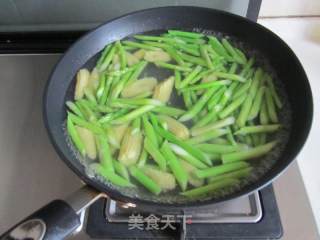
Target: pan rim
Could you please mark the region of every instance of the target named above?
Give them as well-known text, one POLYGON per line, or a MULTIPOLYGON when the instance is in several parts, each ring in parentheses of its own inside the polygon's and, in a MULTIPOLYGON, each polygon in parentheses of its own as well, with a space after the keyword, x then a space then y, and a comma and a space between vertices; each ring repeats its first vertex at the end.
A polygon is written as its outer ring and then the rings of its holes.
POLYGON ((313 107, 311 87, 306 74, 298 58, 288 45, 277 35, 265 27, 246 18, 227 12, 220 10, 201 7, 189 6, 167 6, 163 7, 149 8, 129 13, 124 15, 110 20, 98 26, 84 35, 74 43, 72 45, 59 60, 53 69, 45 86, 43 98, 43 116, 44 124, 49 136, 50 141, 54 147, 59 156, 72 171, 83 181, 87 184, 110 196, 110 198, 126 202, 132 202, 137 204, 141 204, 145 206, 154 206, 155 204, 160 207, 171 208, 179 208, 177 209, 210 205, 230 200, 239 197, 248 195, 263 188, 271 183, 285 171, 294 160, 297 155, 303 147, 305 143, 311 128, 313 115, 313 107), (310 104, 307 115, 310 117, 307 118, 308 122, 304 124, 307 127, 296 148, 291 152, 290 159, 283 167, 275 170, 273 174, 266 174, 257 181, 248 185, 240 190, 218 199, 212 199, 198 200, 182 203, 176 203, 156 202, 128 196, 124 195, 119 191, 111 188, 111 189, 100 182, 92 179, 79 170, 65 155, 59 147, 56 139, 51 131, 48 116, 47 102, 49 89, 54 74, 59 67, 62 59, 73 51, 74 47, 82 41, 88 36, 104 26, 108 24, 132 15, 155 11, 160 9, 176 9, 203 10, 211 12, 213 14, 221 14, 239 21, 243 21, 247 24, 253 25, 257 28, 270 34, 280 42, 292 56, 302 72, 306 80, 306 85, 308 92, 310 104))

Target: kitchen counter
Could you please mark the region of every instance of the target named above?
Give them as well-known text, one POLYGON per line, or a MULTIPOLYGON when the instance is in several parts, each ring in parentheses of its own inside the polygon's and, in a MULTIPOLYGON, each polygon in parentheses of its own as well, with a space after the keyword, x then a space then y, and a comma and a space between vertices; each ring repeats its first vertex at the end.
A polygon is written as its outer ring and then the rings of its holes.
POLYGON ((59 57, 58 55, 44 56, 8 56, 0 55, 0 77, 1 81, 0 94, 0 197, 0 232, 2 232, 11 225, 23 217, 31 213, 39 207, 54 199, 64 197, 66 193, 70 192, 77 188, 81 185, 77 177, 64 164, 58 157, 50 143, 42 119, 42 97, 44 86, 49 74, 59 57))
MULTIPOLYGON (((13 224, 49 201, 58 198, 62 198, 81 186, 81 182, 64 164, 58 157, 50 143, 42 120, 41 109, 43 88, 52 68, 58 59, 60 55, 30 55, 12 56, 0 55, 0 77, 2 85, 0 89, 0 164, 0 232, 3 232, 13 224)), ((314 240, 319 239, 314 219, 299 171, 296 163, 293 163, 289 169, 275 181, 274 187, 284 230, 284 235, 282 239, 290 240, 297 239, 303 239, 314 240)), ((83 232, 72 239, 89 239, 83 232)))

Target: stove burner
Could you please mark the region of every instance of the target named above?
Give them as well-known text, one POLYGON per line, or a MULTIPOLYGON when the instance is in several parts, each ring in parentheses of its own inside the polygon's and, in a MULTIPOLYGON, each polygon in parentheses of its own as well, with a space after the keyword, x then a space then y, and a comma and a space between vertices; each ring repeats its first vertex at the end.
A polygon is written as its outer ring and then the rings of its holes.
POLYGON ((252 195, 227 202, 206 207, 200 207, 188 210, 183 213, 178 213, 158 211, 152 213, 144 211, 137 206, 134 208, 126 206, 127 208, 119 207, 117 203, 112 201, 107 202, 103 199, 99 200, 94 204, 90 208, 87 220, 86 231, 89 236, 94 239, 195 239, 233 240, 242 239, 257 239, 261 240, 268 239, 279 239, 282 235, 282 227, 277 205, 272 186, 271 185, 252 195))
POLYGON ((258 192, 256 192, 251 195, 227 201, 222 203, 194 208, 190 208, 182 212, 165 212, 163 211, 150 213, 139 207, 125 207, 112 200, 108 199, 105 210, 106 219, 110 222, 130 222, 130 220, 139 214, 145 219, 154 214, 161 220, 163 216, 170 216, 175 219, 175 222, 180 222, 183 220, 183 216, 186 216, 186 220, 193 223, 254 223, 259 221, 262 216, 262 210, 260 198, 258 192))

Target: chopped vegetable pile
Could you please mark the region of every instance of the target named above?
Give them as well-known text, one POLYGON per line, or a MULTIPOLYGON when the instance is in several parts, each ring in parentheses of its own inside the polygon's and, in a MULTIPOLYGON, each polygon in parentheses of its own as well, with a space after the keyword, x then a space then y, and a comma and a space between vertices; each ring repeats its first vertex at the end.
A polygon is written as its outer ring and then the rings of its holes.
POLYGON ((220 39, 214 36, 206 36, 199 33, 170 30, 158 36, 134 35, 135 41, 124 40, 115 42, 106 46, 92 71, 82 68, 77 74, 74 101, 67 101, 67 131, 76 148, 82 156, 95 160, 91 166, 96 173, 115 185, 126 187, 142 186, 152 193, 158 195, 162 192, 180 189, 180 193, 187 197, 198 197, 212 194, 219 189, 232 186, 250 175, 254 167, 249 160, 255 161, 272 150, 278 142, 274 135, 282 126, 279 122, 278 113, 282 105, 271 76, 255 63, 254 57, 249 58, 242 51, 231 44, 226 38, 220 39), (151 63, 160 68, 170 69, 172 75, 165 79, 159 79, 155 76, 142 77, 142 73, 151 63), (183 98, 184 106, 175 106, 169 102, 173 93, 183 98))

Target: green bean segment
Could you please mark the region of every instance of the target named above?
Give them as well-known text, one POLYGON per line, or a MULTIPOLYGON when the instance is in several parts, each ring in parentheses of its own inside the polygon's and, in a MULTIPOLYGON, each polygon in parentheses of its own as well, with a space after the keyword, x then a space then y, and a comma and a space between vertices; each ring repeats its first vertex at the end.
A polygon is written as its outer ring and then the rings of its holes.
POLYGON ((126 187, 132 187, 135 186, 126 179, 118 175, 117 174, 107 170, 101 165, 96 163, 91 165, 91 168, 97 173, 112 183, 119 186, 126 187))
POLYGON ((208 178, 208 182, 211 183, 219 181, 226 179, 232 178, 236 179, 248 177, 248 175, 252 172, 253 168, 254 167, 246 167, 239 170, 237 170, 223 174, 208 178))
POLYGON ((112 121, 113 124, 122 124, 126 122, 130 121, 137 117, 138 117, 143 114, 152 110, 152 109, 156 107, 153 105, 146 105, 132 111, 126 115, 123 116, 112 121))
POLYGON ((150 154, 162 170, 166 170, 166 160, 162 154, 158 149, 157 146, 152 143, 152 141, 147 138, 146 138, 144 143, 144 147, 146 151, 150 154))
POLYGON ((170 147, 173 152, 180 157, 188 162, 195 167, 200 169, 205 168, 208 166, 202 162, 189 153, 181 147, 175 144, 169 144, 170 147))
POLYGON ((187 112, 178 119, 183 122, 187 121, 191 119, 200 112, 212 95, 215 91, 217 89, 211 88, 206 91, 195 105, 187 112))
POLYGON ((243 135, 255 133, 263 133, 274 132, 278 130, 281 126, 280 124, 271 124, 269 125, 263 125, 249 126, 240 128, 240 129, 233 134, 237 135, 239 134, 243 135))
POLYGON ((235 123, 235 118, 233 117, 229 117, 224 119, 223 119, 207 125, 205 126, 196 128, 196 127, 191 130, 191 132, 192 136, 196 136, 212 130, 215 129, 217 129, 231 125, 235 123))
POLYGON ((112 158, 108 141, 105 135, 99 135, 98 138, 99 153, 100 157, 100 162, 101 164, 104 168, 105 169, 109 171, 114 171, 113 161, 112 158))
POLYGON ((140 183, 151 192, 155 194, 156 195, 160 194, 161 190, 160 186, 149 177, 143 173, 143 171, 138 168, 134 166, 131 166, 129 169, 131 175, 140 183))
POLYGON ((245 94, 241 96, 236 99, 231 103, 224 109, 219 113, 220 118, 224 118, 228 116, 236 110, 237 110, 238 107, 241 106, 242 103, 246 100, 247 96, 245 94))
POLYGON ((198 148, 204 152, 209 153, 221 154, 233 152, 239 151, 245 149, 244 146, 242 146, 236 145, 236 146, 224 144, 219 144, 210 143, 206 144, 201 144, 197 145, 198 148))
POLYGON ((86 155, 85 145, 84 144, 81 139, 74 125, 74 124, 69 116, 68 115, 67 122, 67 130, 70 137, 75 145, 79 151, 82 156, 86 155))
POLYGON ((249 164, 245 162, 240 161, 238 162, 228 164, 224 164, 222 165, 209 168, 203 170, 199 170, 195 172, 196 176, 197 176, 200 178, 205 178, 215 176, 226 173, 232 171, 240 169, 249 166, 249 164))
POLYGON ((189 139, 188 142, 189 144, 193 144, 205 142, 212 139, 225 135, 229 132, 228 131, 227 129, 214 129, 212 130, 211 130, 202 134, 200 134, 196 136, 189 139))
POLYGON ((167 158, 169 166, 181 188, 183 191, 187 189, 188 176, 185 170, 182 168, 181 164, 178 160, 174 154, 171 150, 170 147, 167 142, 165 142, 162 147, 161 150, 164 155, 167 158))
POLYGON ((233 153, 231 153, 223 154, 221 157, 223 163, 228 163, 237 161, 241 161, 256 158, 264 155, 267 153, 276 145, 277 141, 273 141, 260 146, 245 150, 233 153))
POLYGON ((202 187, 194 188, 194 189, 183 192, 181 194, 187 197, 192 198, 199 197, 212 194, 218 190, 224 188, 236 185, 239 183, 239 180, 231 178, 227 178, 229 179, 223 179, 225 180, 215 182, 202 187))

